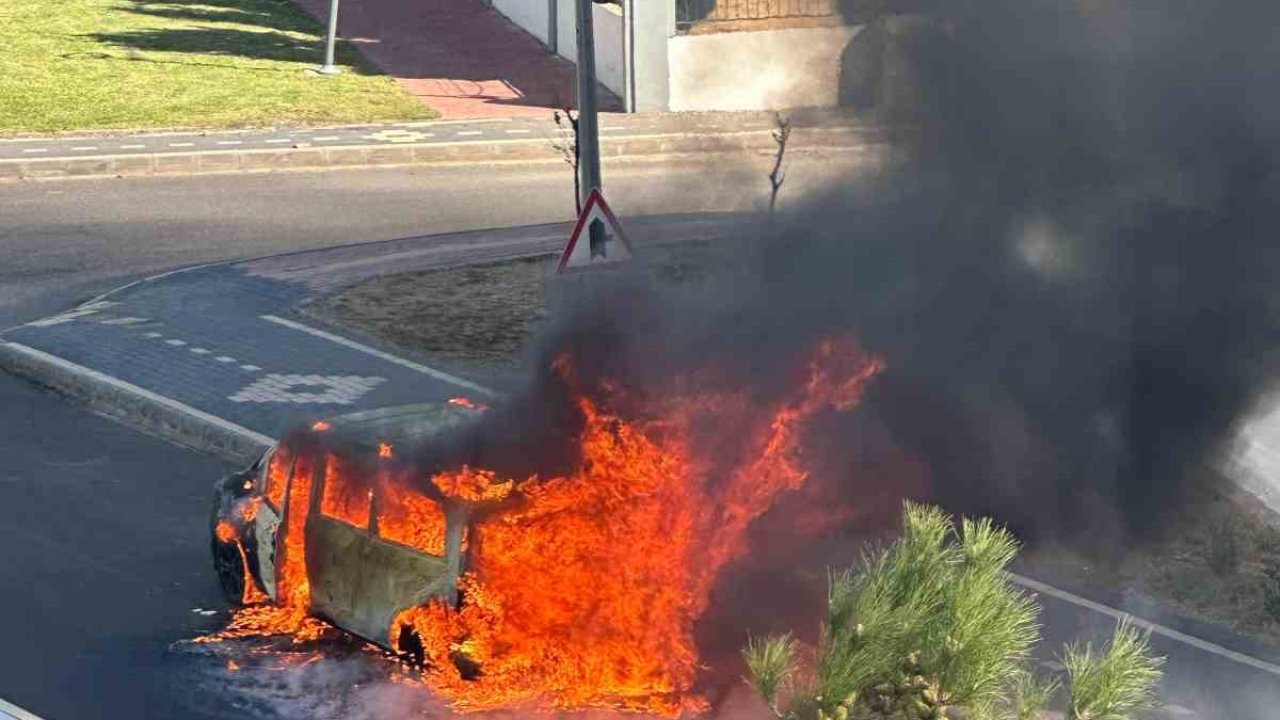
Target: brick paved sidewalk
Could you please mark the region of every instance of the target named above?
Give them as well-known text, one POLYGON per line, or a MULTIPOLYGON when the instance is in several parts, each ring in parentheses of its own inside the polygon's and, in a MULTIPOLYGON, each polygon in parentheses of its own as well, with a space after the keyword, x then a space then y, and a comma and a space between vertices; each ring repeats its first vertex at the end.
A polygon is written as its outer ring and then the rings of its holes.
MULTIPOLYGON (((363 0, 340 5, 340 35, 354 43, 378 68, 395 77, 404 88, 447 119, 548 115, 552 109, 575 105, 575 66, 549 52, 539 41, 480 0, 363 0)), ((327 22, 330 0, 293 0, 321 22, 327 22)), ((600 87, 602 109, 619 109, 621 103, 607 89, 600 87)))

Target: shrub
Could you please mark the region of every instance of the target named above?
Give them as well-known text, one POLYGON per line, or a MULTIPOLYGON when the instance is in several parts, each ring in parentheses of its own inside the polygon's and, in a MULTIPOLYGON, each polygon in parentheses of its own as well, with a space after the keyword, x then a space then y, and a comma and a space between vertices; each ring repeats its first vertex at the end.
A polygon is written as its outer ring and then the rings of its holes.
POLYGON ((1068 720, 1124 720, 1141 711, 1153 708, 1155 704, 1154 688, 1160 677, 1163 660, 1150 655, 1147 639, 1126 619, 1120 622, 1105 652, 1095 654, 1090 644, 1068 646, 1063 659, 1070 677, 1071 695, 1068 720))
MULTIPOLYGON (((959 528, 940 509, 907 503, 904 511, 902 536, 889 547, 869 550, 857 568, 834 573, 830 579, 826 618, 812 676, 801 676, 796 665, 797 643, 790 635, 750 640, 743 652, 756 690, 778 717, 790 720, 934 720, 951 717, 956 708, 972 719, 1031 720, 1049 703, 1060 687, 1056 679, 1038 677, 1031 671, 1030 652, 1039 640, 1038 605, 1010 581, 1005 571, 1019 547, 1010 534, 987 519, 962 519, 959 528)), ((1072 707, 1125 713, 1141 705, 1140 698, 1149 697, 1159 677, 1160 660, 1150 657, 1145 640, 1123 622, 1105 653, 1096 656, 1089 646, 1068 648, 1067 658, 1074 663, 1072 707), (1125 692, 1109 695, 1115 679, 1123 680, 1125 692), (1078 705, 1074 699, 1077 687, 1085 694, 1078 705)), ((1079 715, 1076 720, 1123 720, 1130 715, 1079 715)))

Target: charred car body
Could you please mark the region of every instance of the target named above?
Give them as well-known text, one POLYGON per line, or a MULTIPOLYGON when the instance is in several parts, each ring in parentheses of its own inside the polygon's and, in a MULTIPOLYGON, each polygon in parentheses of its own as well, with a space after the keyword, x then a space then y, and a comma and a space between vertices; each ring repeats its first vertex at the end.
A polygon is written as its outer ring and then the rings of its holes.
POLYGON ((411 471, 393 462, 393 447, 403 447, 464 424, 479 413, 465 402, 400 407, 341 416, 289 434, 250 467, 218 482, 211 522, 211 542, 214 565, 225 594, 233 604, 269 601, 284 604, 300 600, 283 596, 300 588, 307 594, 301 600, 309 614, 390 649, 421 655, 407 638, 391 636, 394 617, 403 611, 436 598, 457 603, 457 581, 463 570, 465 542, 474 509, 404 475, 411 471), (304 575, 290 581, 283 576, 291 572, 304 575))

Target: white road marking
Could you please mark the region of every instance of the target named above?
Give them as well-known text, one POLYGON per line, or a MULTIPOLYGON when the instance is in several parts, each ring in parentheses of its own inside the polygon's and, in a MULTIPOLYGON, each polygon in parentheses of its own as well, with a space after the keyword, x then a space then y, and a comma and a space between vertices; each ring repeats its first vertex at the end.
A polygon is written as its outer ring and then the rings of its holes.
POLYGON ((242 145, 244 141, 234 140, 226 140, 222 141, 217 141, 218 145, 230 146, 237 145, 242 145))
POLYGON ((1009 573, 1009 577, 1016 583, 1026 588, 1116 619, 1129 618, 1133 625, 1153 633, 1237 663, 1249 666, 1276 676, 1280 676, 1280 666, 1248 656, 1221 646, 1129 614, 1020 575, 1009 573))
POLYGON ((351 405, 387 380, 373 375, 368 377, 352 375, 334 376, 283 374, 272 373, 259 379, 227 398, 233 402, 351 405), (318 392, 310 390, 317 387, 324 388, 318 392))
POLYGON ((199 420, 240 436, 255 443, 269 446, 275 443, 275 439, 253 431, 221 418, 199 410, 180 402, 135 385, 33 348, 18 343, 8 342, 4 344, 11 350, 57 366, 69 371, 115 387, 176 411, 187 414, 199 420))
POLYGON ((124 326, 147 322, 148 318, 129 316, 117 318, 100 321, 100 324, 118 326, 124 326))
POLYGON ((119 146, 122 149, 128 150, 135 149, 145 149, 147 145, 143 144, 127 144, 119 146))
POLYGON ((492 397, 498 395, 494 390, 464 379, 424 365, 401 358, 340 336, 299 323, 272 315, 261 315, 261 319, 321 338, 349 348, 353 349, 452 384, 492 397))
POLYGON ((206 355, 211 354, 211 351, 207 349, 199 347, 194 347, 189 349, 193 354, 202 355, 206 355))
POLYGON ((144 333, 144 337, 148 338, 155 339, 163 337, 163 334, 158 332, 148 332, 144 333))
POLYGON ((293 142, 293 138, 276 138, 274 139, 268 139, 263 141, 264 143, 269 144, 276 144, 289 143, 293 142))
POLYGON ((29 148, 22 151, 25 153, 47 153, 49 149, 45 148, 29 148))
POLYGON ((318 142, 329 142, 338 141, 342 139, 340 136, 323 136, 313 138, 313 141, 318 142))
POLYGON ((50 317, 28 323, 27 326, 36 327, 48 327, 74 321, 97 313, 102 310, 120 304, 115 302, 100 300, 94 300, 81 305, 69 311, 50 317))
POLYGON ((169 143, 168 146, 176 148, 181 147, 194 147, 195 143, 187 142, 179 142, 175 143, 169 143))
POLYGON ((239 366, 244 371, 254 372, 262 370, 262 368, 258 366, 250 364, 244 364, 239 366))
POLYGON ((485 133, 482 131, 458 131, 455 135, 462 136, 475 136, 482 135, 485 133))
POLYGON ((214 359, 221 363, 233 363, 237 361, 234 357, 226 356, 218 356, 214 359))
POLYGON ((178 347, 185 346, 187 342, 179 339, 170 339, 165 341, 166 344, 178 347))
POLYGON ((504 132, 511 134, 527 134, 531 133, 531 130, 527 129, 509 129, 504 132))
POLYGON ((98 146, 74 146, 70 149, 73 151, 94 151, 98 150, 98 146))
POLYGON ((14 720, 42 720, 40 717, 34 714, 4 700, 0 698, 0 718, 11 718, 14 720))

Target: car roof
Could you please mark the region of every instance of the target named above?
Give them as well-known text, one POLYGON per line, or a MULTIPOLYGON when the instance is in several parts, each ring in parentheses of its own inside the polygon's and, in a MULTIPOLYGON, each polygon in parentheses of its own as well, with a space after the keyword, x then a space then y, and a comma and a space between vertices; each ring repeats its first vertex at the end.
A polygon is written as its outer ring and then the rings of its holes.
POLYGON ((334 417, 327 420, 334 435, 348 441, 371 447, 384 443, 393 444, 406 444, 435 434, 446 428, 456 426, 478 415, 478 411, 461 406, 440 402, 398 406, 354 413, 334 417))

